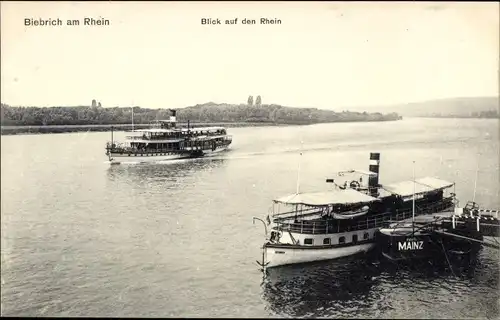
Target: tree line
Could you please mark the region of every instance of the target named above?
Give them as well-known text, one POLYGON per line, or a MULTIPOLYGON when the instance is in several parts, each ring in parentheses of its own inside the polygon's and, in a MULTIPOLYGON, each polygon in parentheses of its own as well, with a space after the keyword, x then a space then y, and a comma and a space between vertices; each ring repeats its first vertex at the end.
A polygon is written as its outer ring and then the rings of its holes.
MULTIPOLYGON (((208 103, 177 109, 177 121, 182 122, 227 122, 267 122, 277 124, 308 124, 330 122, 370 121, 385 121, 402 119, 396 112, 384 115, 380 113, 354 112, 345 111, 339 112, 314 108, 298 108, 286 107, 274 104, 267 105, 227 104, 218 104, 210 102, 208 103)), ((104 108, 99 105, 87 106, 28 107, 14 107, 1 103, 1 125, 6 126, 15 126, 72 125, 113 124, 129 124, 132 120, 132 107, 124 107, 104 108)), ((166 109, 156 109, 144 108, 136 106, 133 110, 134 124, 145 124, 155 120, 170 118, 170 111, 166 109)))

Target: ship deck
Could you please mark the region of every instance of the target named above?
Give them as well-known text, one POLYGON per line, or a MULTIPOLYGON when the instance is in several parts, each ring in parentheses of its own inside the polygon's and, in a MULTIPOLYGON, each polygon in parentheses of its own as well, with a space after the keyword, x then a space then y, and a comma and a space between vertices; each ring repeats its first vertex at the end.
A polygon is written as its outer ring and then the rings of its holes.
MULTIPOLYGON (((461 225, 465 227, 475 229, 485 236, 500 237, 500 221, 497 216, 489 215, 479 215, 473 216, 465 214, 460 215, 456 215, 454 211, 446 211, 425 215, 415 216, 414 220, 416 224, 420 226, 433 223, 436 230, 448 230, 451 226, 453 229, 457 226, 461 225)), ((412 222, 413 218, 410 217, 405 219, 391 222, 401 225, 412 222)))

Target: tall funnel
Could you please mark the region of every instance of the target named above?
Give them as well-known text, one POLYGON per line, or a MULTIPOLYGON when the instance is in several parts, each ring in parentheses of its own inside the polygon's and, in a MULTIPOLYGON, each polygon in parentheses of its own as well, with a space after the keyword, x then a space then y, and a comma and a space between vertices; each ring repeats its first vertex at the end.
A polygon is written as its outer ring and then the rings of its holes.
POLYGON ((378 196, 379 176, 380 154, 381 153, 370 153, 370 157, 369 170, 370 171, 377 174, 373 176, 371 175, 370 174, 368 183, 370 194, 371 196, 376 197, 378 196))
POLYGON ((171 114, 170 118, 171 126, 174 127, 175 127, 176 119, 176 110, 172 109, 170 109, 171 114))

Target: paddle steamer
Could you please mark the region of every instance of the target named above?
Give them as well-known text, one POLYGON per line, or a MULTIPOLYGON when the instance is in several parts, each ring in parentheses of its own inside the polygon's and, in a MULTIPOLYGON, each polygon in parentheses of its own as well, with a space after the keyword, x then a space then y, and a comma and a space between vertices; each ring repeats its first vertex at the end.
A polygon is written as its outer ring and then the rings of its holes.
POLYGON ((274 200, 271 214, 267 216, 267 223, 261 219, 265 226, 266 240, 263 246, 262 260, 259 264, 269 268, 284 265, 339 258, 368 251, 375 247, 377 230, 392 223, 416 216, 427 215, 454 209, 456 202, 455 193, 451 192, 454 183, 432 177, 428 177, 385 185, 379 185, 379 175, 380 153, 371 153, 369 171, 351 170, 338 173, 337 176, 356 175, 360 177, 340 185, 333 178, 326 181, 334 184, 334 189, 326 192, 302 193, 298 192, 274 200), (367 176, 369 181, 363 184, 363 177, 367 176), (268 235, 267 229, 269 225, 272 229, 268 235))
POLYGON ((227 150, 232 142, 232 136, 227 134, 226 128, 222 127, 191 127, 188 120, 187 128, 181 128, 177 127, 176 110, 170 110, 171 114, 170 119, 154 121, 150 128, 146 129, 131 130, 137 135, 127 136, 124 142, 114 141, 112 128, 111 135, 111 141, 106 144, 106 154, 110 163, 114 164, 122 162, 145 162, 169 160, 198 157, 201 157, 227 150))

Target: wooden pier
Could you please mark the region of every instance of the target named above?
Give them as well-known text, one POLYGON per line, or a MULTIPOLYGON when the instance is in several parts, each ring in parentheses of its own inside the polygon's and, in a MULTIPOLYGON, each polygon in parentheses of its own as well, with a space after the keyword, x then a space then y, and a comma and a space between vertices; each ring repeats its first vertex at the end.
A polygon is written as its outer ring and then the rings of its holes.
POLYGON ((500 237, 500 223, 497 210, 479 210, 474 202, 474 206, 469 204, 464 208, 456 208, 452 211, 416 216, 400 221, 391 222, 377 234, 377 242, 380 250, 384 257, 394 262, 399 262, 430 259, 439 261, 443 256, 450 264, 449 257, 451 256, 464 258, 484 247, 500 250, 500 243, 497 238, 500 237))
POLYGON ((492 237, 496 238, 500 237, 500 221, 498 217, 499 210, 491 210, 477 209, 477 210, 460 213, 453 211, 436 213, 429 215, 416 216, 414 219, 410 218, 398 222, 397 225, 410 224, 414 221, 414 225, 416 229, 423 228, 432 229, 434 233, 438 234, 445 238, 454 238, 458 241, 469 241, 479 243, 490 248, 500 249, 500 242, 496 241, 485 241, 483 237, 492 237))
MULTIPOLYGON (((475 230, 480 232, 483 236, 496 237, 500 237, 500 220, 496 217, 492 215, 482 215, 480 214, 476 216, 467 214, 458 215, 454 212, 450 211, 451 212, 442 212, 429 215, 416 216, 414 219, 416 225, 425 225, 431 223, 435 223, 437 227, 448 229, 448 224, 451 224, 451 228, 454 229, 461 225, 466 225, 470 228, 473 224, 475 230)), ((411 223, 413 218, 409 218, 402 221, 398 223, 411 223)))

